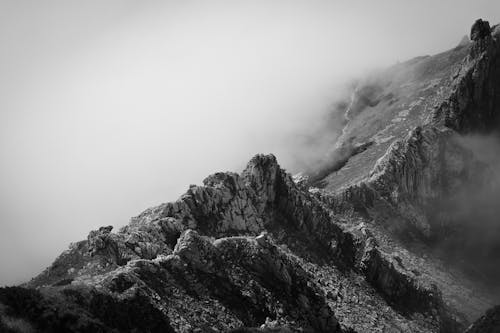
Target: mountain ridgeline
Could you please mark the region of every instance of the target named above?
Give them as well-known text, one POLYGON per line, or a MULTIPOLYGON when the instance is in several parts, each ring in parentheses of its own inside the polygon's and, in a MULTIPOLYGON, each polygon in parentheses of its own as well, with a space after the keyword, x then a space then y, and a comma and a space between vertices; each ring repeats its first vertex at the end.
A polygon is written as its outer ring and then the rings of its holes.
POLYGON ((470 36, 453 49, 433 56, 419 57, 373 73, 359 81, 344 110, 345 126, 334 148, 315 169, 294 177, 282 169, 273 155, 255 155, 241 173, 224 172, 208 176, 201 186, 191 186, 178 200, 145 210, 117 232, 109 225, 90 232, 87 239, 72 244, 42 273, 21 286, 0 288, 0 332, 466 332, 498 332, 500 312, 494 305, 500 298, 500 209, 498 205, 500 182, 497 133, 500 129, 500 27, 478 19, 472 27, 470 36))

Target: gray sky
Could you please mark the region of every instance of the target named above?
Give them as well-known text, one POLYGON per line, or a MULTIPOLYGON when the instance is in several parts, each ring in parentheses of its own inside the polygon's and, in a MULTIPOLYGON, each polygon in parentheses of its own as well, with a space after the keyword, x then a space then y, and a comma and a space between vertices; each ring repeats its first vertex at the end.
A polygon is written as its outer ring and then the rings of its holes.
POLYGON ((436 53, 455 46, 477 18, 482 17, 493 23, 500 22, 500 1, 400 1, 129 1, 125 0, 47 1, 0 0, 0 285, 21 282, 39 272, 73 241, 84 239, 91 228, 111 224, 119 227, 147 207, 175 199, 193 183, 200 183, 205 176, 215 171, 240 170, 253 154, 274 152, 284 168, 297 172, 297 150, 293 143, 296 133, 304 133, 316 126, 349 79, 377 66, 383 66, 419 55, 436 53))

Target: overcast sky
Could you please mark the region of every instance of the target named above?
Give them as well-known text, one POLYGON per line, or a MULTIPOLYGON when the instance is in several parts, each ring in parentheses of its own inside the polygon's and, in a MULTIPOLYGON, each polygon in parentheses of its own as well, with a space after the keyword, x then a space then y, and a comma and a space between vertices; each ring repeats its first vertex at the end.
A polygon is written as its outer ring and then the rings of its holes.
POLYGON ((483 17, 493 23, 500 22, 500 1, 400 1, 267 1, 128 1, 124 0, 46 1, 0 0, 0 285, 21 282, 38 273, 72 242, 85 238, 89 231, 102 225, 122 226, 145 208, 175 199, 186 190, 189 184, 200 183, 205 176, 216 171, 240 171, 255 153, 275 153, 282 166, 293 172, 298 171, 297 154, 294 144, 297 133, 304 133, 320 121, 347 82, 370 69, 420 55, 437 53, 455 46, 476 18, 483 17))

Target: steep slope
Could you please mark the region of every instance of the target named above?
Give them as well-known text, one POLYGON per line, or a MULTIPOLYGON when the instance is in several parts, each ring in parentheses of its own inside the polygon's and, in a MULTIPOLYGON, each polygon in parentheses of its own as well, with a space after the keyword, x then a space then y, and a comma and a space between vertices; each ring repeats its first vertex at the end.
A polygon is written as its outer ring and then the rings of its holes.
MULTIPOLYGON (((380 244, 389 251, 398 253, 404 265, 433 281, 444 294, 444 299, 466 314, 469 320, 478 316, 488 302, 484 297, 471 296, 474 292, 458 287, 478 285, 456 271, 451 275, 440 267, 444 264, 436 258, 428 258, 423 266, 418 264, 423 255, 429 256, 429 248, 422 248, 422 242, 430 246, 447 238, 456 238, 455 247, 464 246, 464 233, 470 231, 456 221, 442 202, 451 201, 466 189, 496 186, 493 170, 462 142, 461 134, 484 133, 499 129, 500 99, 500 60, 499 27, 493 27, 491 36, 488 23, 478 19, 471 31, 472 42, 435 56, 417 58, 370 77, 357 88, 346 116, 349 120, 338 143, 339 151, 347 146, 366 147, 359 151, 354 150, 344 166, 320 179, 314 179, 314 184, 322 189, 315 190, 336 213, 363 217, 369 221, 368 228, 379 237, 380 244)), ((491 259, 497 267, 500 253, 496 252, 491 259)))
POLYGON ((327 161, 307 177, 294 179, 281 168, 273 155, 256 155, 242 173, 217 173, 206 178, 201 186, 192 186, 176 201, 145 210, 117 232, 106 226, 90 232, 87 239, 71 245, 49 268, 24 286, 0 289, 0 329, 13 332, 34 330, 59 331, 223 332, 227 331, 392 332, 460 332, 495 302, 492 289, 458 267, 448 265, 434 246, 457 227, 456 222, 438 203, 472 184, 479 186, 490 183, 492 169, 459 141, 462 134, 498 128, 500 100, 500 30, 478 20, 471 29, 472 42, 463 42, 455 49, 433 56, 417 58, 374 74, 358 84, 346 111, 347 122, 332 161, 327 161))

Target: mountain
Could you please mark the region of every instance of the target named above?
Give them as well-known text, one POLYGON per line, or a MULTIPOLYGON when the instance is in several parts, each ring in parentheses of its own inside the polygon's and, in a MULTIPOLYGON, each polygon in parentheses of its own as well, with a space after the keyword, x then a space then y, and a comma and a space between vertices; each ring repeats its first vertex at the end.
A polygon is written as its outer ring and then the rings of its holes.
POLYGON ((117 232, 107 225, 90 232, 87 239, 70 245, 45 271, 24 285, 0 289, 0 331, 9 332, 429 332, 483 332, 482 326, 498 332, 497 307, 479 317, 497 302, 500 259, 498 223, 480 223, 496 218, 495 194, 498 189, 495 165, 480 153, 487 144, 474 148, 470 141, 489 136, 500 128, 500 28, 478 19, 472 27, 470 36, 453 49, 433 56, 418 57, 372 74, 359 81, 344 109, 336 111, 344 113, 346 124, 334 149, 315 169, 294 177, 282 169, 273 155, 256 155, 241 174, 226 172, 209 175, 200 186, 192 185, 178 200, 145 210, 117 232))

